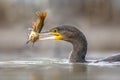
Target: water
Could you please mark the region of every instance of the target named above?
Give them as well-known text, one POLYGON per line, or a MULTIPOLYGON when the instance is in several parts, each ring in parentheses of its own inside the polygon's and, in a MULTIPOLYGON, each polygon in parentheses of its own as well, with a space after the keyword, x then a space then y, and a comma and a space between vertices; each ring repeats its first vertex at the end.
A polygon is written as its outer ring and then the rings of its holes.
POLYGON ((32 61, 1 61, 0 64, 0 80, 120 80, 120 62, 112 63, 107 63, 103 62, 99 63, 80 63, 72 64, 74 63, 69 63, 67 59, 60 60, 58 59, 41 58, 40 60, 32 61))

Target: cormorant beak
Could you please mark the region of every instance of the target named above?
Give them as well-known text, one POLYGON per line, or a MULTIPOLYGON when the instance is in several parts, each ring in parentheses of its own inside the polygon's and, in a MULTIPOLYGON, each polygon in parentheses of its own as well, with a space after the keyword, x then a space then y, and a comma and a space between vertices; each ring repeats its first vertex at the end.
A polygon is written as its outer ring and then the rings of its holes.
POLYGON ((61 40, 62 39, 62 35, 61 34, 57 32, 53 32, 47 31, 48 32, 43 32, 39 34, 39 40, 61 40))

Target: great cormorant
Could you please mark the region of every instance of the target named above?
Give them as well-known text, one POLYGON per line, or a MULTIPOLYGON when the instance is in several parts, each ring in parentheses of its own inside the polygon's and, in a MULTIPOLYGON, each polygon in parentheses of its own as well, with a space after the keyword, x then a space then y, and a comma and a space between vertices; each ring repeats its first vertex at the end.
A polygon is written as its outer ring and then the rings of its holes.
MULTIPOLYGON (((70 55, 70 59, 69 57, 70 62, 82 62, 80 63, 84 62, 88 62, 85 60, 85 58, 87 51, 87 41, 85 35, 79 30, 73 26, 67 25, 62 25, 55 27, 50 30, 47 32, 45 32, 38 35, 40 35, 39 39, 42 40, 51 39, 58 40, 62 40, 72 43, 73 46, 73 50, 71 54, 70 55)), ((111 62, 120 61, 120 54, 116 54, 118 55, 113 56, 100 60, 99 60, 95 62, 104 61, 111 62)))

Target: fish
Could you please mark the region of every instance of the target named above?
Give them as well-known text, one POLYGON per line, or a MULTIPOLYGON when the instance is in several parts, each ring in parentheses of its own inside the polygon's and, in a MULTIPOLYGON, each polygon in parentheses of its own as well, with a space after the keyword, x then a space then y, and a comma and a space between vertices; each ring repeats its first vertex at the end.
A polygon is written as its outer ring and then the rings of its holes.
POLYGON ((35 20, 32 24, 32 28, 30 28, 30 33, 28 34, 29 38, 28 36, 28 41, 25 43, 28 44, 30 42, 35 43, 38 39, 39 41, 39 34, 41 31, 44 25, 44 22, 47 15, 47 12, 45 11, 37 11, 36 14, 36 18, 37 16, 36 22, 35 20))

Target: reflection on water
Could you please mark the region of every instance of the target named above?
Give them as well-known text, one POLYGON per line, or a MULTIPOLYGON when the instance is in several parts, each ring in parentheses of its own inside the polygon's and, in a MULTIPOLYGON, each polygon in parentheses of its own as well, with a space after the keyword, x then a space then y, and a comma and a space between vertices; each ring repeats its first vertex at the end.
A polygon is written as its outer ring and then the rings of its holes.
POLYGON ((0 62, 0 80, 120 80, 120 75, 119 77, 120 71, 120 65, 119 61, 118 63, 88 63, 82 64, 84 63, 75 64, 69 63, 67 62, 69 61, 65 60, 60 61, 56 59, 57 60, 47 59, 41 59, 41 61, 7 61, 0 62))

